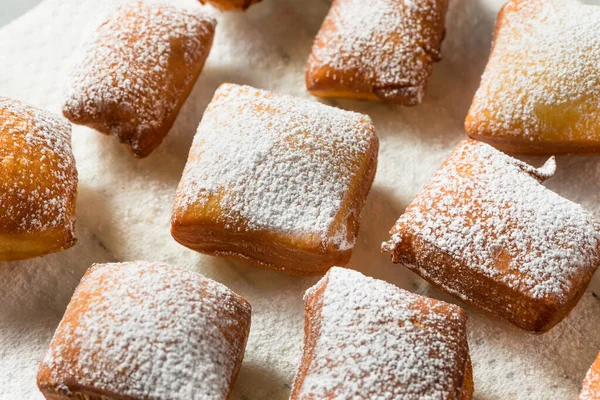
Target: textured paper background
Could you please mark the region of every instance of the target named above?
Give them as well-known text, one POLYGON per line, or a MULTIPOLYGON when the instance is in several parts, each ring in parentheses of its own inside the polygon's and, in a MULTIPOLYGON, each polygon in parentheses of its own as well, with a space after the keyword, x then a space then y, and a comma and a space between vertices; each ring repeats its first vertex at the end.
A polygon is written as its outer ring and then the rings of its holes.
MULTIPOLYGON (((167 139, 151 157, 140 161, 133 159, 117 141, 82 127, 73 127, 73 145, 80 175, 78 206, 78 244, 68 251, 32 261, 0 264, 0 399, 40 399, 34 382, 37 366, 80 277, 93 262, 140 259, 159 260, 195 270, 223 283, 247 298, 253 305, 253 325, 245 360, 231 398, 238 400, 286 399, 300 355, 303 332, 303 292, 319 278, 296 278, 198 254, 179 246, 169 235, 169 221, 172 199, 198 122, 216 87, 224 81, 240 83, 307 98, 302 75, 312 41, 331 2, 327 0, 267 0, 244 13, 223 14, 206 7, 218 20, 216 39, 206 66, 167 139)), ((449 301, 453 300, 379 253, 379 247, 393 223, 459 140, 464 137, 463 121, 488 55, 493 25, 501 0, 452 0, 442 53, 443 61, 435 66, 423 104, 413 108, 344 100, 328 102, 339 107, 367 113, 373 118, 381 143, 377 176, 366 205, 358 243, 349 266, 412 291, 449 301)), ((534 336, 495 322, 469 310, 469 334, 477 399, 576 399, 582 379, 600 348, 600 302, 588 291, 570 317, 545 336, 534 336)), ((73 54, 84 37, 95 27, 108 2, 93 0, 46 0, 37 8, 0 30, 0 93, 60 112, 62 86, 73 54)), ((600 216, 600 157, 559 157, 557 174, 547 185, 600 216)), ((194 6, 193 0, 172 1, 194 6)), ((529 160, 538 165, 544 161, 538 158, 529 160)))

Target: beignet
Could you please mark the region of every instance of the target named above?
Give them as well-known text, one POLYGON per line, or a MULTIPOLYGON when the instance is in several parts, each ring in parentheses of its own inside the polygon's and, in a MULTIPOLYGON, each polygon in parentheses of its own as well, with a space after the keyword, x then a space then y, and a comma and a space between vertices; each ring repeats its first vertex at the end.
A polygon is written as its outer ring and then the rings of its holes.
POLYGON ((516 153, 545 154, 576 153, 600 153, 600 74, 597 69, 600 62, 600 9, 596 6, 584 5, 575 0, 510 0, 500 11, 496 24, 491 55, 465 122, 466 130, 472 138, 484 141, 504 151, 516 153))
POLYGON ((93 265, 83 277, 70 302, 39 369, 37 379, 38 386, 46 398, 52 400, 77 398, 111 400, 226 400, 241 364, 250 327, 251 308, 248 302, 224 286, 193 272, 159 263, 136 261, 123 263, 93 265))
POLYGON ((372 122, 368 116, 327 106, 314 102, 234 84, 223 84, 216 92, 200 123, 175 197, 171 231, 175 240, 187 247, 208 254, 230 257, 257 266, 302 275, 319 273, 334 265, 342 265, 348 262, 356 239, 362 207, 374 178, 377 163, 378 141, 372 122))
POLYGON ((170 129, 180 109, 191 90, 202 68, 211 48, 216 21, 196 11, 180 9, 164 4, 147 4, 143 2, 135 1, 118 6, 114 12, 97 30, 87 45, 83 58, 75 67, 70 77, 63 114, 74 123, 88 126, 106 134, 113 135, 128 146, 132 154, 137 157, 146 157, 159 145, 170 129))
POLYGON ((595 361, 586 375, 585 379, 583 383, 583 387, 578 400, 600 400, 600 352, 595 361))
POLYGON ((292 390, 291 400, 363 399, 368 400, 422 399, 467 400, 472 398, 473 388, 472 373, 466 331, 467 315, 460 307, 407 292, 383 281, 369 278, 355 271, 334 267, 314 286, 307 291, 305 297, 305 333, 303 355, 292 390))
POLYGON ((78 176, 71 146, 71 125, 65 120, 47 111, 27 105, 19 101, 0 96, 0 261, 21 260, 67 249, 75 244, 75 219, 78 176))
POLYGON ((315 39, 306 69, 306 87, 314 95, 324 97, 344 97, 367 100, 380 100, 407 105, 415 105, 420 103, 434 63, 440 60, 440 47, 445 32, 444 22, 449 0, 372 0, 366 2, 362 0, 335 0, 315 39))
POLYGON ((210 4, 215 7, 223 11, 243 11, 252 5, 257 3, 262 0, 200 0, 200 3, 205 4, 210 4))
POLYGON ((547 331, 564 318, 580 299, 600 261, 600 223, 581 207, 544 187, 541 182, 555 174, 555 165, 553 157, 540 170, 506 155, 486 144, 469 139, 461 142, 435 175, 408 207, 391 231, 391 240, 382 245, 382 251, 390 253, 393 262, 403 264, 439 288, 492 315, 526 330, 537 332, 547 331))

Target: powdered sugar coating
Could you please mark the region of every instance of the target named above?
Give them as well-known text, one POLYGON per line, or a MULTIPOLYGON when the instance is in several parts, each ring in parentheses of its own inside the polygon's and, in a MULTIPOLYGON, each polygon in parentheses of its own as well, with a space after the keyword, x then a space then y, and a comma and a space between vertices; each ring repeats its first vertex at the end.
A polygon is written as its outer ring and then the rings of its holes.
POLYGON ((444 18, 447 7, 447 0, 375 0, 367 2, 360 0, 335 0, 314 43, 307 67, 307 84, 309 88, 320 85, 319 80, 333 81, 356 92, 373 91, 380 97, 390 99, 407 92, 417 104, 423 96, 426 82, 430 74, 433 62, 440 60, 440 46, 444 30, 444 18), (325 70, 325 76, 320 75, 319 70, 325 70))
POLYGON ((71 126, 67 121, 47 111, 30 106, 19 101, 0 96, 0 232, 23 233, 40 232, 55 228, 63 228, 73 234, 75 221, 75 199, 77 187, 77 172, 71 146, 71 126))
MULTIPOLYGON (((99 238, 116 259, 148 258, 191 267, 230 286, 249 299, 253 306, 253 332, 231 400, 286 399, 299 357, 302 338, 302 295, 311 279, 300 279, 232 265, 228 261, 194 254, 168 238, 170 205, 191 144, 190 126, 196 127, 202 110, 223 77, 288 94, 303 94, 303 72, 310 45, 331 3, 326 1, 266 0, 243 13, 218 13, 218 30, 207 66, 194 90, 187 104, 176 125, 182 122, 182 135, 168 139, 161 151, 141 163, 148 167, 141 171, 105 137, 95 137, 86 127, 74 127, 74 149, 82 184, 78 224, 83 232, 75 249, 61 255, 16 264, 11 272, 5 265, 0 280, 2 286, 0 348, 0 386, 6 399, 41 400, 35 385, 35 372, 57 325, 55 312, 63 312, 82 267, 80 258, 84 265, 107 258, 91 236, 99 238), (11 310, 18 315, 18 326, 11 326, 5 315, 11 310)), ((442 62, 437 65, 422 108, 402 109, 377 104, 341 102, 356 111, 371 114, 381 141, 380 164, 375 185, 364 210, 360 233, 351 265, 412 290, 414 281, 431 296, 443 296, 404 269, 391 267, 388 258, 374 254, 373 250, 421 187, 426 183, 462 136, 458 121, 464 118, 466 93, 475 93, 474 74, 481 74, 487 60, 493 20, 503 0, 452 0, 442 62)), ((508 329, 473 312, 468 317, 478 398, 502 400, 577 399, 582 380, 600 346, 596 323, 600 320, 600 302, 588 291, 567 321, 540 337, 508 329)), ((44 0, 35 11, 1 28, 0 47, 6 56, 1 68, 0 93, 34 102, 58 111, 62 104, 56 96, 56 83, 65 72, 65 60, 76 45, 89 31, 91 21, 106 2, 95 0, 44 0)), ((600 197, 595 194, 599 158, 570 157, 559 159, 559 175, 550 181, 562 194, 600 216, 600 197)), ((173 0, 173 4, 192 3, 197 0, 173 0)))
POLYGON ((575 0, 510 0, 499 15, 494 38, 493 49, 467 119, 467 131, 472 134, 518 139, 525 143, 541 140, 550 142, 563 139, 597 143, 600 123, 596 107, 600 99, 600 38, 597 33, 600 28, 600 11, 597 6, 583 5, 575 0))
POLYGON ((383 281, 373 279, 351 270, 335 267, 316 285, 307 291, 305 300, 313 304, 312 298, 322 291, 322 309, 315 315, 311 335, 315 335, 314 348, 304 377, 297 376, 292 395, 293 399, 440 399, 455 399, 460 391, 468 357, 468 349, 466 335, 466 314, 459 307, 407 292, 383 281))
POLYGON ((154 400, 185 399, 226 400, 243 354, 250 325, 250 305, 224 286, 190 271, 156 263, 137 261, 128 263, 95 265, 85 275, 75 293, 43 361, 38 380, 51 385, 60 393, 69 394, 82 387, 99 393, 115 394, 129 398, 154 400))
POLYGON ((196 9, 188 10, 161 3, 149 3, 133 1, 118 6, 83 47, 84 52, 71 73, 63 111, 67 117, 77 123, 88 124, 102 132, 116 135, 123 141, 129 143, 133 151, 143 152, 152 135, 158 136, 158 142, 166 134, 207 56, 211 46, 216 21, 196 9))
POLYGON ((600 352, 597 358, 586 375, 583 385, 582 391, 579 396, 577 400, 596 400, 600 399, 600 352))
MULTIPOLYGON (((315 234, 324 244, 332 243, 342 250, 353 247, 355 238, 347 232, 345 223, 337 224, 337 231, 330 231, 333 224, 352 197, 361 177, 357 174, 370 162, 369 155, 378 147, 370 117, 289 96, 275 94, 245 86, 224 84, 217 91, 198 128, 186 167, 179 185, 174 210, 182 210, 217 199, 220 209, 219 221, 225 223, 228 229, 235 229, 256 231, 263 230, 294 235, 315 234)), ((350 209, 343 212, 361 212, 350 209)))
MULTIPOLYGON (((589 278, 600 262, 600 224, 580 206, 545 188, 540 182, 553 173, 553 160, 543 168, 539 170, 506 155, 484 143, 468 140, 462 142, 396 223, 391 241, 382 245, 385 251, 393 252, 405 237, 419 238, 427 247, 422 251, 449 255, 456 262, 533 299, 549 299, 561 304, 579 287, 584 279, 589 278)), ((396 262, 399 255, 392 255, 396 262)), ((430 266, 419 266, 426 269, 430 266)))

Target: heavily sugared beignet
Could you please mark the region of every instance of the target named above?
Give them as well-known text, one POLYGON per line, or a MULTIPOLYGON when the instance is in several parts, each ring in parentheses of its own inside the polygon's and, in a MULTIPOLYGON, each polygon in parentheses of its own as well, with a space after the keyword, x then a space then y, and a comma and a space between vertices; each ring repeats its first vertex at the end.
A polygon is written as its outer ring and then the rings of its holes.
POLYGON ((164 4, 147 4, 143 2, 134 1, 117 7, 113 14, 98 28, 85 50, 84 56, 71 74, 63 112, 66 117, 75 123, 89 126, 103 133, 113 135, 128 146, 135 157, 146 157, 159 145, 170 129, 179 111, 200 73, 211 48, 216 21, 196 11, 183 10, 164 4))
POLYGON ((112 400, 187 400, 191 399, 222 400, 227 399, 242 361, 250 328, 251 308, 248 302, 224 286, 193 272, 159 263, 137 261, 133 262, 93 265, 83 277, 70 302, 39 369, 37 379, 38 386, 46 398, 54 400, 78 398, 112 400))
POLYGON ((600 61, 600 10, 597 6, 585 5, 575 0, 510 0, 499 13, 494 34, 493 46, 489 60, 467 117, 465 125, 468 133, 473 138, 487 142, 502 150, 515 153, 546 154, 575 153, 600 153, 600 75, 598 68, 600 61))
POLYGON ((488 313, 524 329, 537 332, 547 331, 564 318, 580 299, 600 261, 600 223, 581 207, 544 187, 541 182, 553 175, 555 170, 554 159, 550 159, 543 168, 537 169, 523 162, 510 157, 486 144, 469 139, 461 142, 436 174, 411 203, 391 231, 391 240, 382 246, 383 251, 391 253, 393 263, 402 263, 433 284, 488 313))
POLYGON ((319 273, 333 266, 347 263, 353 249, 359 225, 361 210, 374 178, 377 163, 378 143, 371 120, 368 116, 327 106, 314 102, 238 85, 223 84, 216 92, 199 125, 176 196, 172 216, 172 235, 181 244, 204 253, 229 257, 261 267, 302 275, 319 273))
POLYGON ((71 147, 71 126, 67 121, 47 111, 24 104, 19 101, 0 96, 0 261, 20 260, 40 256, 68 248, 74 245, 76 240, 74 235, 78 176, 71 147))
POLYGON ((600 352, 595 361, 586 375, 583 385, 582 391, 578 399, 579 400, 600 400, 600 352))
POLYGON ((444 22, 449 0, 334 0, 330 10, 323 23, 313 45, 306 69, 306 87, 314 95, 324 97, 344 97, 368 100, 380 100, 407 105, 416 105, 421 101, 434 62, 440 61, 440 48, 445 29, 444 22))
POLYGON ((385 282, 367 277, 356 271, 335 267, 305 294, 305 333, 303 355, 292 389, 290 400, 365 399, 418 399, 467 400, 472 398, 473 384, 466 330, 467 315, 460 307, 405 291, 385 282))
POLYGON ((241 11, 245 10, 252 5, 257 3, 262 0, 199 0, 203 4, 210 4, 215 7, 223 11, 241 11))

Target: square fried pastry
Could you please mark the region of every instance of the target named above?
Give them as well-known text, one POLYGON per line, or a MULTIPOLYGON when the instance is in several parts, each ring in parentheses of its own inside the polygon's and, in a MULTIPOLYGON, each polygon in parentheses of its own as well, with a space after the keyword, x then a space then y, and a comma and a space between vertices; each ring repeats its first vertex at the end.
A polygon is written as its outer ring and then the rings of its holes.
POLYGON ((75 244, 75 219, 78 176, 71 146, 71 125, 65 120, 47 111, 27 105, 19 101, 0 96, 0 261, 21 260, 63 250, 75 244))
POLYGON ((80 398, 111 400, 226 400, 241 364, 250 327, 251 308, 248 302, 224 286, 193 272, 159 263, 136 261, 123 263, 93 265, 81 280, 70 302, 38 371, 37 386, 48 400, 80 398))
POLYGON ((598 68, 600 61, 600 10, 597 6, 585 5, 576 0, 510 0, 501 10, 497 18, 492 49, 489 60, 465 122, 466 129, 471 137, 491 144, 501 150, 516 153, 543 154, 578 153, 600 153, 600 75, 598 68))
POLYGON ((210 4, 215 7, 223 11, 244 11, 252 5, 257 3, 262 0, 200 0, 200 3, 205 4, 210 4))
POLYGON ((600 352, 595 361, 586 375, 585 379, 583 383, 583 387, 578 400, 600 400, 600 352))
POLYGON ((128 146, 132 154, 137 157, 146 157, 159 145, 168 132, 202 69, 212 44, 216 21, 196 11, 180 9, 166 4, 148 4, 137 0, 119 6, 98 29, 86 45, 82 59, 76 65, 70 77, 63 114, 74 123, 88 126, 106 134, 113 135, 128 146))
POLYGON ((449 0, 335 0, 315 39, 306 69, 306 87, 314 95, 324 97, 343 97, 367 100, 380 100, 407 105, 415 105, 420 103, 434 63, 440 60, 440 47, 445 31, 444 22, 449 0))
POLYGON ((467 315, 460 307, 405 291, 385 282, 367 277, 356 271, 334 267, 314 286, 307 291, 305 297, 305 331, 303 355, 292 389, 290 400, 337 399, 378 400, 413 399, 467 400, 472 398, 473 384, 466 330, 467 315))
POLYGON ((537 169, 521 161, 514 159, 484 143, 469 139, 461 142, 435 175, 408 207, 391 231, 391 240, 382 246, 383 251, 391 253, 392 262, 402 263, 439 288, 492 315, 526 330, 537 332, 547 331, 564 318, 580 299, 600 261, 600 223, 581 207, 546 188, 540 183, 553 175, 556 168, 553 157, 541 168, 537 169))
POLYGON ((368 116, 327 106, 314 102, 238 85, 223 84, 216 92, 200 123, 176 194, 172 217, 172 235, 180 243, 192 249, 209 254, 229 257, 261 267, 302 275, 319 273, 334 265, 342 265, 348 262, 355 242, 362 208, 374 178, 377 163, 378 141, 372 122, 368 116))

